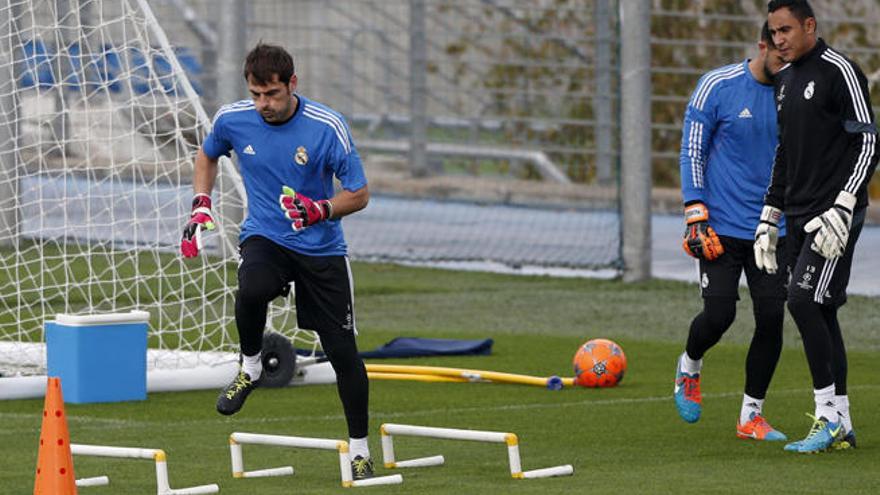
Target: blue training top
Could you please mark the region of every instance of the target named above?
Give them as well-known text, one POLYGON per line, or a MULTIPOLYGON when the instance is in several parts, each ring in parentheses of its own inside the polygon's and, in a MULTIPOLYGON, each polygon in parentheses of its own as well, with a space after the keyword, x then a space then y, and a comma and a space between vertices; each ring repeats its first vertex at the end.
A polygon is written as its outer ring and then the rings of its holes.
POLYGON ((234 149, 238 157, 248 201, 248 213, 242 225, 240 237, 241 242, 251 236, 260 235, 299 253, 316 256, 345 255, 347 251, 340 220, 334 219, 315 224, 298 232, 293 231, 279 204, 283 185, 288 185, 298 192, 316 200, 331 198, 334 194, 333 176, 337 177, 345 190, 356 191, 367 185, 361 161, 344 118, 338 113, 321 104, 297 95, 299 104, 292 118, 284 124, 274 125, 265 122, 251 100, 244 100, 221 107, 214 117, 213 128, 203 143, 203 151, 209 158, 216 159, 234 149))
MULTIPOLYGON (((764 195, 769 185, 778 138, 773 85, 763 85, 750 72, 747 61, 719 68, 702 75, 690 100, 684 118, 680 156, 681 185, 684 202, 702 201, 709 210, 709 222, 718 234, 743 239, 753 239, 764 202, 764 195)), ((780 236, 785 235, 784 218, 780 223, 780 236)))

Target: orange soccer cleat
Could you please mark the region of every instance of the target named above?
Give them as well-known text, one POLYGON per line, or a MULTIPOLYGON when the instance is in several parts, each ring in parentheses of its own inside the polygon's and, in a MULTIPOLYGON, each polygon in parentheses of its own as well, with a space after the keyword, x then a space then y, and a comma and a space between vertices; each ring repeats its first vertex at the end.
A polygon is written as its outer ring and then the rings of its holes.
POLYGON ((747 439, 771 441, 783 441, 787 440, 786 435, 774 429, 765 419, 762 415, 753 412, 750 416, 750 420, 743 424, 737 423, 736 432, 737 437, 747 439))

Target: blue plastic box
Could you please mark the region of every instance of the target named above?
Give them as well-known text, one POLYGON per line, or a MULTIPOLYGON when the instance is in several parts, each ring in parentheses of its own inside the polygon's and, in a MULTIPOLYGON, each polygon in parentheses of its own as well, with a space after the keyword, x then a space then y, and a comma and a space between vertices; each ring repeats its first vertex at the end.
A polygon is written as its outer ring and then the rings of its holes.
POLYGON ((65 403, 86 403, 146 400, 146 362, 149 313, 142 311, 133 311, 129 313, 90 315, 56 315, 55 321, 45 321, 48 375, 61 377, 65 403))

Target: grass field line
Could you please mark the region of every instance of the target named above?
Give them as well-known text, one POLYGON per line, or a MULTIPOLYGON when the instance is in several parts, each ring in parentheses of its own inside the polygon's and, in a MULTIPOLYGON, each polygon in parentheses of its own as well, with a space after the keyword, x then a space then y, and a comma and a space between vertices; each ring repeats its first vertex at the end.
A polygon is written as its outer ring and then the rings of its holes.
MULTIPOLYGON (((605 399, 590 399, 568 402, 550 402, 523 404, 507 404, 492 406, 481 406, 450 408, 442 410, 443 416, 475 412, 501 412, 580 407, 595 407, 638 404, 667 401, 672 403, 671 394, 659 396, 605 399)), ((185 427, 204 424, 205 419, 173 421, 166 418, 156 421, 75 416, 69 416, 69 424, 76 426, 80 431, 94 429, 156 428, 185 427)), ((309 416, 286 416, 263 418, 237 418, 229 421, 239 425, 255 425, 259 424, 337 421, 345 418, 343 414, 329 414, 309 416)), ((400 418, 438 416, 437 409, 426 409, 396 412, 374 412, 370 414, 373 420, 384 420, 400 418)), ((38 414, 18 413, 0 413, 0 420, 32 420, 39 416, 38 414)), ((702 396, 707 399, 738 397, 742 395, 742 390, 728 392, 706 393, 702 396)), ((811 393, 813 388, 797 388, 773 391, 772 395, 793 395, 811 393)), ((849 390, 880 390, 880 383, 849 386, 849 390)), ((0 437, 20 434, 25 431, 38 432, 39 428, 24 429, 18 428, 0 433, 0 437)))

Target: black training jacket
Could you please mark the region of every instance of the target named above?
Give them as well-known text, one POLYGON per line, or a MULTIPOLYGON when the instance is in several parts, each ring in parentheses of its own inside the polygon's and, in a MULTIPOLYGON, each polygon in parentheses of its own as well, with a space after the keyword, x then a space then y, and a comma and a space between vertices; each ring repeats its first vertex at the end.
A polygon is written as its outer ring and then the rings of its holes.
POLYGON ((820 214, 832 206, 839 192, 845 190, 857 197, 856 209, 867 206, 867 186, 877 164, 876 142, 877 130, 866 79, 858 65, 829 46, 820 38, 813 50, 782 69, 775 79, 779 139, 770 186, 765 197, 765 203, 783 210, 788 217, 811 216, 820 214))

